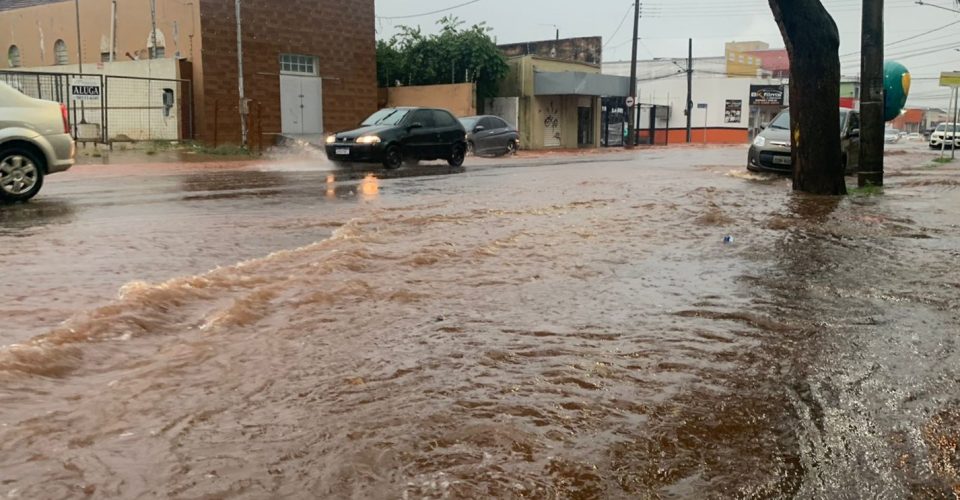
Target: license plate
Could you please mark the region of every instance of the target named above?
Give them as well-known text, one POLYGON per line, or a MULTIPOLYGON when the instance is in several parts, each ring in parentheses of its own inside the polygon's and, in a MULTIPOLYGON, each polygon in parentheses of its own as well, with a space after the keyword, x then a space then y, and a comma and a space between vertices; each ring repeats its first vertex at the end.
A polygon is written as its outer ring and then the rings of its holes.
POLYGON ((336 148, 335 150, 335 154, 338 155, 349 155, 350 153, 350 148, 336 148))
POLYGON ((792 158, 788 156, 774 156, 773 159, 773 164, 787 165, 791 165, 792 161, 792 158))

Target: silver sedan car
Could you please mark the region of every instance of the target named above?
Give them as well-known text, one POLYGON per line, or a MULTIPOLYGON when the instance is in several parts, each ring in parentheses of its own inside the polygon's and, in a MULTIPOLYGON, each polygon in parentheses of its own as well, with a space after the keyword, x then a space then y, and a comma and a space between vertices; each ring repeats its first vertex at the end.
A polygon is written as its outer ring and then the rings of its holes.
MULTIPOLYGON (((792 174, 791 133, 791 123, 789 109, 782 111, 754 140, 748 152, 748 162, 747 169, 756 172, 766 172, 792 174)), ((849 175, 857 172, 859 161, 860 135, 860 120, 858 112, 852 109, 840 108, 839 133, 841 137, 842 161, 845 173, 849 175)))
POLYGON ((471 116, 460 119, 467 133, 468 152, 480 156, 496 156, 511 155, 517 152, 520 143, 519 132, 498 116, 471 116))
POLYGON ((59 103, 31 98, 0 81, 0 202, 20 202, 29 200, 40 191, 45 176, 69 169, 75 163, 76 147, 71 135, 66 106, 59 103))

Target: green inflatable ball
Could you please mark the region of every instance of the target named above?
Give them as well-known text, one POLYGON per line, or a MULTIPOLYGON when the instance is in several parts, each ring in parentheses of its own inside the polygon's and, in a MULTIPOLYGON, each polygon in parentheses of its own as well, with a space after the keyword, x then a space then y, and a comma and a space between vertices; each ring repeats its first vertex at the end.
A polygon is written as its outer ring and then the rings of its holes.
POLYGON ((900 115, 905 107, 910 90, 911 84, 911 76, 909 70, 903 65, 894 61, 887 61, 884 65, 884 84, 885 96, 884 117, 885 121, 891 121, 900 115))

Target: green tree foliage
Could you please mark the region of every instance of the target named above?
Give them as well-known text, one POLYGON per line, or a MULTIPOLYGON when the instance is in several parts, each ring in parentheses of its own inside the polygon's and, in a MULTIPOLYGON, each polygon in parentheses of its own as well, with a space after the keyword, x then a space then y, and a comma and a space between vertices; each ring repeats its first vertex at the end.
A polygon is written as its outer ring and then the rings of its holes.
POLYGON ((478 98, 496 97, 499 82, 509 73, 505 58, 489 35, 491 29, 483 23, 467 28, 463 28, 463 22, 454 17, 445 17, 438 22, 442 30, 437 34, 425 36, 419 27, 402 26, 398 34, 387 41, 382 40, 377 42, 377 62, 378 82, 381 87, 462 83, 476 83, 478 98))

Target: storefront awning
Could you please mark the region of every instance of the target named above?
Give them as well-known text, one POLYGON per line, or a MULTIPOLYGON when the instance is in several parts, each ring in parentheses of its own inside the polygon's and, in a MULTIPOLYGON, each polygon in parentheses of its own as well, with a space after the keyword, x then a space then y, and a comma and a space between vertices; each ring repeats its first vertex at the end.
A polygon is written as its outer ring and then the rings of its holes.
POLYGON ((574 95, 612 97, 624 97, 629 96, 630 79, 626 77, 578 72, 535 72, 534 91, 535 95, 574 95))

